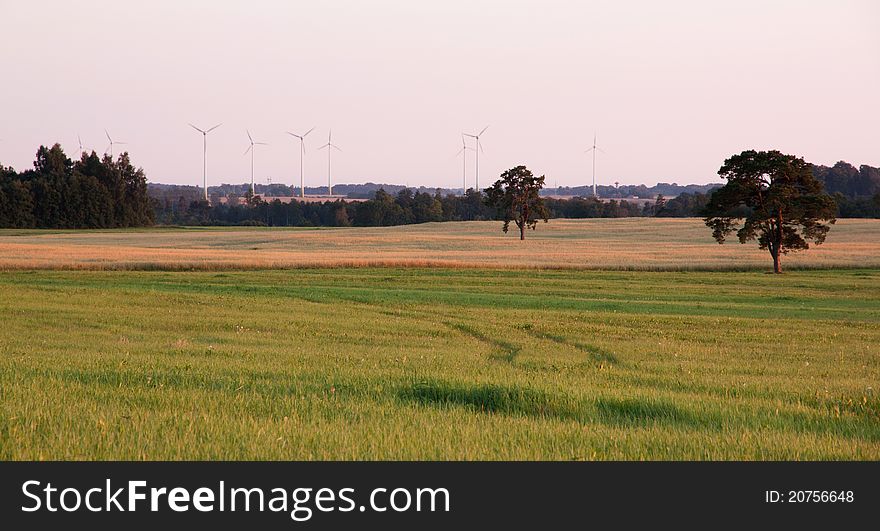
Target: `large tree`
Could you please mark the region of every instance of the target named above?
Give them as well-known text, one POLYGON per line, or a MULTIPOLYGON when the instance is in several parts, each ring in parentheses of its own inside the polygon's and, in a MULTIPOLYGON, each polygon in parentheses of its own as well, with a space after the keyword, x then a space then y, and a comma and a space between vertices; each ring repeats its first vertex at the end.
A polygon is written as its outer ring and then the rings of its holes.
POLYGON ((813 176, 811 165, 800 158, 775 151, 759 151, 749 150, 728 158, 717 173, 727 180, 727 184, 713 193, 705 210, 705 224, 713 230, 714 239, 723 244, 727 235, 735 232, 741 244, 757 239, 761 249, 767 249, 773 257, 775 274, 782 272, 781 257, 788 252, 809 249, 808 239, 818 245, 823 243, 836 215, 836 205, 832 197, 825 192, 822 183, 813 176))
POLYGON ((542 219, 547 222, 548 212, 539 193, 544 184, 545 176, 536 177, 526 167, 521 165, 504 172, 492 187, 486 189, 486 204, 496 210, 497 215, 503 222, 503 231, 507 234, 511 220, 519 227, 521 241, 525 239, 525 228, 535 229, 538 221, 542 219))

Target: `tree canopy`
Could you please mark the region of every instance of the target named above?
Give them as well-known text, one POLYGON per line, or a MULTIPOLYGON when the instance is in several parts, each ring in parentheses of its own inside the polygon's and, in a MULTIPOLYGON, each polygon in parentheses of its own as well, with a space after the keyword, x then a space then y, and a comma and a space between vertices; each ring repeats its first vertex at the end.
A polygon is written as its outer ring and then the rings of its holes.
POLYGON ((42 146, 37 151, 33 169, 18 174, 11 168, 0 168, 0 226, 23 228, 103 228, 144 226, 154 224, 154 205, 147 193, 146 177, 142 169, 133 167, 126 152, 120 155, 115 161, 107 155, 100 159, 95 152, 82 153, 80 160, 73 162, 63 151, 58 143, 50 148, 42 146))
POLYGON ((486 189, 486 204, 496 210, 497 217, 503 221, 503 232, 508 232, 510 222, 514 221, 520 232, 520 239, 524 241, 526 228, 535 229, 538 221, 542 219, 547 222, 548 212, 540 195, 540 191, 544 184, 545 176, 536 177, 525 166, 521 165, 503 172, 499 180, 494 183, 492 187, 486 189))
POLYGON ((757 240, 760 248, 768 250, 773 258, 775 273, 781 273, 781 256, 789 252, 809 249, 808 239, 818 245, 823 243, 836 215, 837 206, 832 197, 825 192, 822 183, 814 177, 811 165, 800 158, 775 151, 760 151, 748 150, 726 160, 717 173, 728 182, 713 193, 706 208, 705 224, 712 229, 713 237, 721 244, 734 231, 741 243, 757 240))

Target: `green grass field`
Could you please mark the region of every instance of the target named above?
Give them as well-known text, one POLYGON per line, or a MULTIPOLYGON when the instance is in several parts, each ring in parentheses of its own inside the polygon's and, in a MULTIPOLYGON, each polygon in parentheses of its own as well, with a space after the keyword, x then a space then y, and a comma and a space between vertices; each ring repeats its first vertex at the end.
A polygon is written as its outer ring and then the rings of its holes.
POLYGON ((657 272, 383 268, 331 269, 200 272, 74 271, 7 271, 0 275, 0 459, 879 459, 880 449, 880 269, 794 271, 780 277, 757 272, 657 272))

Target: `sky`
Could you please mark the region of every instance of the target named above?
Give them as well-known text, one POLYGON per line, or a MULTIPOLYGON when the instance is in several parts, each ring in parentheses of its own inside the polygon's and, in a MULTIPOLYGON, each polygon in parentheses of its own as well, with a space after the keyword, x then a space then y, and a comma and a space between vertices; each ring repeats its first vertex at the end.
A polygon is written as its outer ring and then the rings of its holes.
MULTIPOLYGON (((154 182, 202 185, 202 137, 186 124, 205 128, 224 123, 208 137, 208 185, 250 181, 247 130, 264 143, 255 154, 256 182, 299 184, 299 151, 296 139, 286 134, 316 128, 306 139, 305 186, 319 186, 327 183, 327 153, 317 149, 333 130, 333 181, 337 183, 381 182, 419 186, 462 186, 461 132, 475 132, 487 125, 480 161, 480 187, 488 186, 506 169, 522 164, 547 177, 547 186, 576 186, 591 182, 591 155, 584 152, 598 135, 597 181, 601 184, 715 183, 723 159, 745 149, 778 149, 823 165, 841 160, 880 167, 880 2, 869 0, 606 1, 518 0, 224 1, 220 0, 82 1, 0 0, 0 162, 20 170, 31 167, 37 146, 59 142, 69 154, 77 152, 77 134, 87 148, 103 152, 107 146, 106 128, 154 182)), ((468 151, 467 187, 474 186, 474 152, 468 151)))

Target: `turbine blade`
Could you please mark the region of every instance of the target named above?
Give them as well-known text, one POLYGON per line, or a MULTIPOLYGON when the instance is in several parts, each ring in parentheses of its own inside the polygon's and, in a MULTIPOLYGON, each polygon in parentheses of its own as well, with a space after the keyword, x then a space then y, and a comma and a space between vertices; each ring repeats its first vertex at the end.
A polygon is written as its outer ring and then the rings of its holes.
POLYGON ((253 147, 253 145, 250 145, 243 154, 244 155, 245 155, 249 152, 250 152, 253 147))
POLYGON ((212 127, 205 132, 208 133, 209 133, 215 129, 224 124, 221 123, 219 124, 218 124, 213 127, 212 127))
POLYGON ((476 135, 474 135, 466 133, 462 133, 464 137, 465 136, 473 138, 477 138, 476 135))
POLYGON ((339 146, 332 145, 331 147, 341 152, 342 152, 341 148, 337 147, 339 146))
POLYGON ((487 126, 483 128, 477 136, 480 136, 488 129, 489 125, 487 125, 487 126))
POLYGON ((607 154, 603 149, 596 147, 597 150, 604 154, 607 154))
POLYGON ((253 139, 250 133, 249 134, 249 130, 246 129, 247 135, 251 143, 253 143, 253 139))
POLYGON ((329 143, 324 145, 323 145, 318 148, 317 149, 317 150, 321 150, 326 148, 331 145, 329 143))
POLYGON ((268 143, 262 142, 254 142, 255 145, 269 145, 268 143))
POLYGON ((192 124, 193 123, 189 123, 190 126, 199 132, 203 134, 207 133, 206 132, 192 124))
POLYGON ((317 127, 312 127, 312 128, 307 131, 307 132, 302 135, 303 138, 313 131, 317 127))
POLYGON ((105 128, 105 133, 109 141, 112 143, 112 139, 109 134, 109 133, 105 128))

